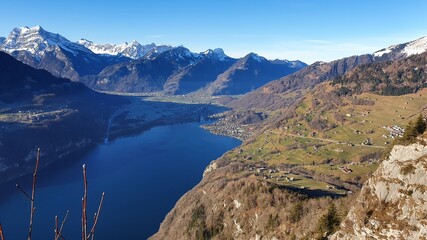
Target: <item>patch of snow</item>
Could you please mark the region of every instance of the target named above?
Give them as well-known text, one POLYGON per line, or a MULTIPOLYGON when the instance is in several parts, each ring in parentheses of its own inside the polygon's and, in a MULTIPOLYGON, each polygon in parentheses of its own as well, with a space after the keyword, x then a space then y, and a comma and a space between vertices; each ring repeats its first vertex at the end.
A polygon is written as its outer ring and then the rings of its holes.
POLYGON ((82 45, 89 49, 93 52, 97 54, 115 55, 122 55, 134 59, 138 59, 143 57, 152 52, 159 53, 172 49, 173 47, 165 45, 157 46, 153 43, 145 45, 142 45, 135 40, 130 43, 126 42, 122 44, 98 44, 93 42, 86 39, 80 39, 77 43, 82 45))
POLYGON ((384 55, 385 54, 393 53, 394 52, 398 54, 402 54, 407 57, 413 55, 420 54, 426 51, 427 49, 427 37, 422 37, 422 38, 409 42, 402 44, 397 45, 393 45, 387 48, 385 48, 373 53, 374 57, 380 57, 384 55))
POLYGON ((259 55, 254 53, 250 53, 250 57, 256 61, 258 62, 267 61, 264 57, 259 56, 259 55))
POLYGON ((209 49, 202 53, 201 54, 206 56, 209 57, 216 59, 220 61, 222 61, 227 60, 225 59, 229 57, 224 53, 223 49, 219 48, 217 48, 213 50, 211 49, 209 49))
POLYGON ((5 51, 10 53, 14 51, 27 51, 34 55, 36 58, 44 55, 46 51, 55 51, 58 47, 73 54, 73 55, 77 55, 79 51, 86 52, 90 52, 88 49, 78 44, 70 42, 70 41, 61 35, 52 33, 45 30, 41 26, 37 26, 30 28, 28 27, 14 28, 10 34, 3 42, 1 49, 5 51))
POLYGON ((418 39, 410 42, 406 44, 405 48, 401 51, 404 53, 408 56, 419 54, 420 54, 426 51, 427 49, 427 37, 423 37, 423 38, 418 39))
POLYGON ((383 55, 391 52, 393 50, 390 48, 387 48, 380 50, 372 54, 376 57, 380 57, 383 56, 383 55))

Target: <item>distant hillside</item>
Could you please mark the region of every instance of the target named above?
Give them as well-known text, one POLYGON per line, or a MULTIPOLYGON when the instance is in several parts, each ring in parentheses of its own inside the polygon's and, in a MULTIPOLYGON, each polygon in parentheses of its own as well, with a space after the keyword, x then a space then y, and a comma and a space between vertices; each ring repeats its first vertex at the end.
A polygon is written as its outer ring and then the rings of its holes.
POLYGON ((270 61, 254 53, 250 53, 235 63, 226 71, 218 76, 215 81, 208 85, 203 91, 209 95, 235 95, 247 93, 275 79, 292 73, 306 66, 300 62, 295 63, 287 61, 270 61))
POLYGON ((61 160, 73 152, 81 150, 103 140, 107 126, 108 117, 113 108, 128 102, 120 98, 97 93, 89 89, 81 83, 71 82, 70 80, 56 77, 44 70, 37 70, 18 61, 4 52, 0 52, 0 84, 2 88, 0 95, 0 182, 29 172, 32 168, 37 146, 41 147, 43 158, 42 167, 56 160, 61 160))
POLYGON ((219 75, 231 67, 237 60, 229 57, 225 55, 222 49, 216 49, 214 50, 209 50, 203 54, 202 58, 197 62, 186 67, 169 77, 167 81, 164 85, 164 91, 169 94, 187 94, 201 89, 214 81, 217 77, 219 75))
POLYGON ((336 77, 361 64, 371 63, 377 60, 371 55, 362 55, 360 56, 354 56, 334 61, 329 63, 317 62, 294 73, 271 82, 242 97, 227 104, 229 106, 235 108, 249 108, 268 109, 273 110, 282 108, 290 105, 297 99, 303 95, 303 93, 299 91, 309 89, 322 82, 336 77))
POLYGON ((106 68, 101 72, 98 75, 86 77, 80 80, 88 86, 98 90, 124 92, 151 92, 162 91, 164 85, 172 75, 184 68, 199 61, 200 56, 191 52, 187 49, 183 47, 178 47, 160 54, 152 59, 144 58, 127 63, 123 63, 110 66, 106 68))
POLYGON ((344 95, 366 92, 370 92, 385 95, 401 95, 415 92, 422 88, 427 87, 427 71, 426 67, 427 63, 427 53, 424 53, 416 55, 404 59, 391 62, 385 62, 373 64, 362 65, 333 80, 333 84, 338 86, 337 94, 344 95))
POLYGON ((321 82, 334 79, 346 73, 356 67, 362 65, 377 62, 384 62, 404 59, 411 56, 423 53, 427 50, 427 37, 424 37, 410 42, 392 46, 378 51, 372 54, 368 54, 349 57, 327 63, 321 62, 317 62, 293 74, 281 78, 265 85, 255 91, 248 94, 239 99, 229 102, 227 105, 234 108, 253 108, 275 110, 288 106, 304 94, 306 90, 311 88, 321 82))

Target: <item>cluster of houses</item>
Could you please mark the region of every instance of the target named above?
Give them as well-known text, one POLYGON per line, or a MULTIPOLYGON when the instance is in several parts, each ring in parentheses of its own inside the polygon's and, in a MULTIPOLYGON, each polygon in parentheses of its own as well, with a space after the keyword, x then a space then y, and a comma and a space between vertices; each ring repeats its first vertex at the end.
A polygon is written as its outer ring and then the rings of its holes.
POLYGON ((52 118, 53 119, 55 119, 58 114, 62 114, 65 110, 60 110, 55 112, 47 113, 39 110, 35 111, 23 111, 19 110, 17 115, 20 121, 25 122, 33 123, 41 121, 52 118))
POLYGON ((397 137, 402 137, 404 133, 405 130, 402 128, 396 125, 392 125, 394 126, 384 126, 382 127, 390 132, 388 136, 387 135, 383 135, 384 138, 390 138, 395 139, 397 137))
POLYGON ((232 136, 239 139, 243 140, 247 139, 251 136, 251 132, 247 131, 237 124, 233 124, 226 121, 224 121, 220 123, 219 122, 212 124, 203 126, 212 132, 216 134, 224 135, 228 136, 232 136))

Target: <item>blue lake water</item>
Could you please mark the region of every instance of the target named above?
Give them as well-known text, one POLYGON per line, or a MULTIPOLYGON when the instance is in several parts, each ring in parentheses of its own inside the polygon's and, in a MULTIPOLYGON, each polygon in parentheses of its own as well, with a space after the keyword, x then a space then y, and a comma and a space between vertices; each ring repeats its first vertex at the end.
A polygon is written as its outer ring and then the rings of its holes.
MULTIPOLYGON (((53 239, 54 233, 54 216, 58 215, 61 220, 69 208, 70 213, 62 234, 67 239, 81 239, 81 199, 83 195, 82 164, 86 163, 87 169, 89 194, 88 199, 88 209, 89 229, 92 225, 92 220, 103 190, 106 194, 97 228, 96 239, 145 239, 155 233, 167 213, 171 210, 178 199, 201 180, 203 171, 209 162, 217 158, 227 151, 239 145, 241 141, 228 137, 214 135, 199 127, 199 123, 189 123, 156 127, 137 136, 120 138, 108 144, 99 145, 81 157, 69 163, 53 167, 40 171, 37 184, 35 221, 33 233, 33 240, 53 239)), ((14 188, 15 182, 0 185, 0 219, 7 240, 26 239, 28 231, 29 213, 29 200, 14 188)), ((32 175, 17 180, 29 193, 32 175)))

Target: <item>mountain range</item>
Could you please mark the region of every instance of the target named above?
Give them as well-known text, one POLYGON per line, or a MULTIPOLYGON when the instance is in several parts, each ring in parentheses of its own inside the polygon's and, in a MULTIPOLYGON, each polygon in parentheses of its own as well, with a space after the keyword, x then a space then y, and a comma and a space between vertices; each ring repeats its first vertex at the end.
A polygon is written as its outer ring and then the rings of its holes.
POLYGON ((23 62, 35 68, 47 70, 55 76, 67 78, 77 82, 81 76, 93 74, 98 74, 104 68, 109 65, 130 60, 129 58, 121 56, 99 55, 94 53, 82 45, 70 41, 61 35, 48 32, 39 26, 30 28, 26 27, 13 29, 9 36, 1 44, 0 49, 8 53, 23 62))
POLYGON ((159 53, 170 50, 174 47, 164 45, 156 46, 154 43, 145 45, 142 45, 136 41, 132 41, 130 44, 126 42, 122 44, 98 44, 91 41, 84 39, 82 39, 77 42, 89 49, 94 53, 98 54, 113 55, 120 55, 128 57, 132 59, 138 59, 143 57, 151 53, 159 53))
POLYGON ((222 49, 209 50, 199 53, 194 53, 182 46, 174 47, 154 44, 142 45, 136 41, 120 44, 97 44, 85 39, 73 42, 60 35, 46 31, 41 26, 31 27, 14 28, 8 37, 0 41, 0 50, 5 51, 19 60, 35 68, 47 70, 55 76, 68 78, 74 81, 81 81, 96 90, 122 92, 162 92, 168 94, 186 94, 194 92, 212 95, 235 94, 242 94, 250 91, 270 81, 297 71, 307 65, 301 61, 275 60, 271 61, 252 53, 240 59, 234 59, 227 56, 222 49))

